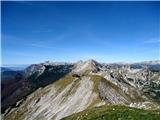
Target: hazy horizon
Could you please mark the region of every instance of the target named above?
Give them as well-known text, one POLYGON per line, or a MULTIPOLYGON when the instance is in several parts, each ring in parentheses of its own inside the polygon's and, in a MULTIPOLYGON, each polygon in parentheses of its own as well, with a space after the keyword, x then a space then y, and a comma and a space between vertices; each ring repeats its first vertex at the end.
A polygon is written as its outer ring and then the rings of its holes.
POLYGON ((110 62, 104 61, 98 61, 95 59, 91 59, 81 60, 82 59, 75 61, 62 61, 48 60, 38 62, 34 63, 19 64, 1 64, 1 67, 12 67, 10 66, 14 67, 21 66, 19 67, 23 66, 22 67, 33 64, 37 64, 47 62, 47 61, 52 62, 58 62, 62 63, 60 62, 64 63, 62 62, 69 63, 74 63, 80 61, 94 60, 100 63, 109 63, 107 64, 114 63, 123 63, 130 64, 135 63, 148 62, 153 61, 153 62, 157 61, 160 62, 160 60, 156 59, 158 60, 152 60, 138 61, 114 61, 110 62))
POLYGON ((7 64, 33 64, 46 61, 71 62, 82 60, 94 59, 99 62, 104 62, 108 63, 115 62, 136 62, 156 60, 160 60, 160 47, 159 30, 158 28, 160 24, 158 20, 160 13, 159 9, 160 5, 159 2, 88 2, 57 2, 53 1, 47 2, 6 2, 2 1, 1 5, 2 5, 1 13, 2 17, 2 34, 1 32, 2 40, 2 65, 7 64))

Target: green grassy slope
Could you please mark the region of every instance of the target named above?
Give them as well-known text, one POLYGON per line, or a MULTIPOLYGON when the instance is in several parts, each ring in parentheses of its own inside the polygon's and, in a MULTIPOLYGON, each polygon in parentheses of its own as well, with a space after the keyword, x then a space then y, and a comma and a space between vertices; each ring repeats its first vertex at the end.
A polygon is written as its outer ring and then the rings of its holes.
POLYGON ((124 106, 108 105, 104 105, 106 106, 97 107, 90 109, 85 110, 76 114, 74 114, 65 118, 61 119, 64 120, 160 120, 160 110, 147 110, 132 108, 124 106))

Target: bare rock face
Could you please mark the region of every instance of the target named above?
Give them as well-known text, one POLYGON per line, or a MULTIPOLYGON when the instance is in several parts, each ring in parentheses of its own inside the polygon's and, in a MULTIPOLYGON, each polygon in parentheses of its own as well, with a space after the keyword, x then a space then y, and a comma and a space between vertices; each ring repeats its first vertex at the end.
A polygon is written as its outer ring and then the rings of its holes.
POLYGON ((44 62, 46 63, 35 64, 28 67, 25 71, 25 75, 26 79, 32 83, 36 88, 43 87, 54 82, 59 79, 63 77, 71 71, 73 66, 72 64, 60 63, 44 62))
POLYGON ((41 64, 34 64, 25 69, 25 73, 26 77, 33 75, 35 75, 35 79, 43 73, 45 69, 45 66, 41 64))
POLYGON ((90 59, 92 60, 84 61, 85 62, 81 61, 77 62, 74 66, 74 70, 73 68, 72 72, 82 74, 87 71, 92 72, 98 72, 100 70, 101 66, 99 63, 94 60, 90 59))
POLYGON ((89 107, 94 100, 95 96, 96 98, 96 93, 93 92, 93 81, 88 77, 83 77, 81 80, 70 77, 71 80, 66 85, 62 90, 63 83, 62 85, 64 79, 64 82, 66 78, 62 79, 61 81, 46 87, 47 88, 39 89, 28 97, 22 104, 22 105, 11 112, 7 115, 6 114, 5 118, 10 120, 11 116, 18 120, 19 119, 33 120, 34 119, 44 119, 51 120, 53 119, 58 120, 64 117, 83 110, 89 107), (19 116, 17 115, 22 114, 19 116))
POLYGON ((124 98, 127 96, 123 93, 122 95, 121 92, 123 91, 118 91, 120 90, 113 85, 115 84, 111 85, 113 83, 106 83, 106 81, 100 81, 98 88, 99 89, 100 97, 108 103, 111 104, 125 104, 129 103, 127 99, 128 98, 124 98))

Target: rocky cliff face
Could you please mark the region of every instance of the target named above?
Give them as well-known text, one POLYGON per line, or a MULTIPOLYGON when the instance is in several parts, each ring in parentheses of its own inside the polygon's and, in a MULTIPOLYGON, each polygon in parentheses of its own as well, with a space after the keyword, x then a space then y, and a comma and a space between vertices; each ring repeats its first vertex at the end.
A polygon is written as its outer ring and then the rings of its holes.
POLYGON ((28 81, 32 81, 31 84, 35 84, 37 90, 31 93, 26 99, 22 99, 16 103, 15 107, 9 110, 7 109, 3 115, 5 120, 10 120, 14 119, 19 120, 45 120, 43 119, 52 120, 58 120, 65 117, 70 115, 84 110, 90 108, 100 106, 106 104, 120 104, 133 107, 144 108, 159 108, 160 97, 160 69, 156 66, 160 66, 159 61, 154 62, 150 62, 127 64, 102 64, 92 60, 82 61, 75 63, 71 64, 63 63, 54 63, 48 62, 35 65, 32 65, 25 70, 25 77, 28 81), (46 84, 43 86, 44 82, 46 84))

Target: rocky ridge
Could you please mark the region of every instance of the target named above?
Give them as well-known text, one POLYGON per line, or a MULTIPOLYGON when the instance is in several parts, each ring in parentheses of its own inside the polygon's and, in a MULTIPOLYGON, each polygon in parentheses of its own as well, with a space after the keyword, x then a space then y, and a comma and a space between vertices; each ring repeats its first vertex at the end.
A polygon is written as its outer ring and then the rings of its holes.
POLYGON ((160 97, 160 76, 159 61, 153 62, 134 63, 128 64, 105 64, 99 63, 94 60, 89 60, 87 61, 80 61, 76 63, 59 63, 47 62, 39 64, 32 65, 25 69, 24 75, 26 79, 36 86, 37 90, 33 92, 28 96, 24 99, 21 100, 21 104, 16 107, 12 108, 9 112, 5 112, 4 117, 6 120, 13 119, 21 120, 23 119, 29 120, 46 119, 51 120, 53 119, 58 120, 62 118, 70 115, 84 110, 90 108, 107 104, 120 104, 128 106, 141 108, 142 107, 146 109, 149 108, 159 108, 160 97), (72 75, 76 73, 76 76, 72 75))

